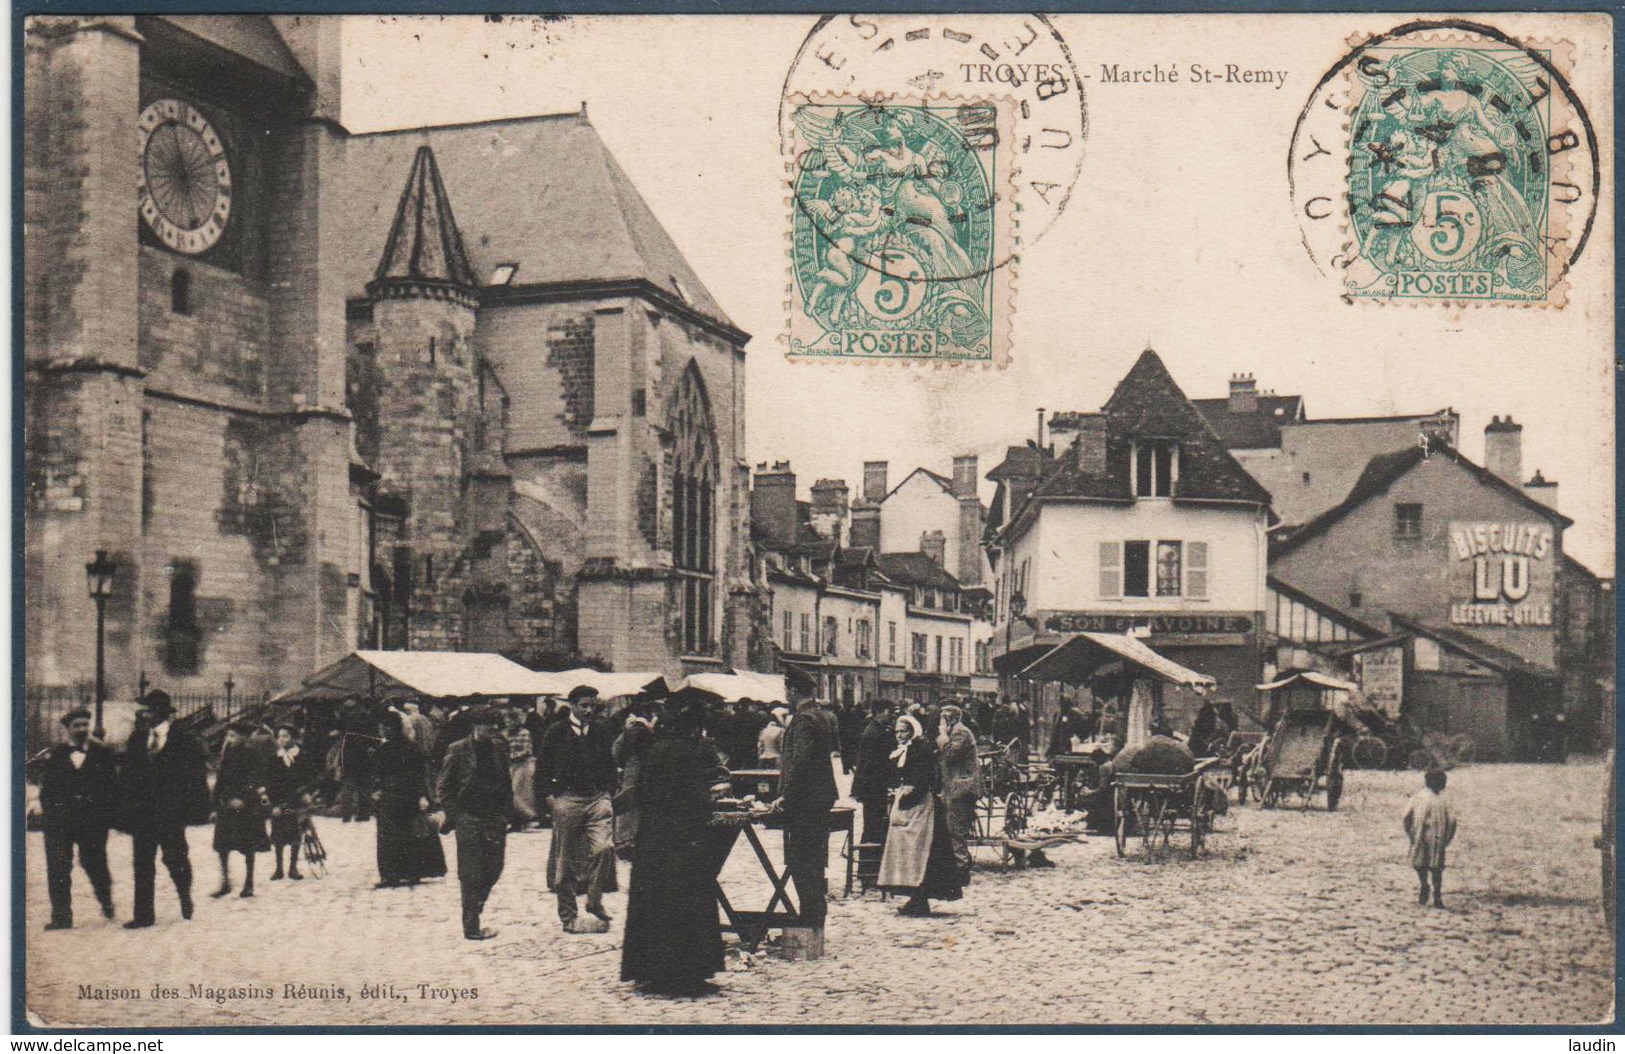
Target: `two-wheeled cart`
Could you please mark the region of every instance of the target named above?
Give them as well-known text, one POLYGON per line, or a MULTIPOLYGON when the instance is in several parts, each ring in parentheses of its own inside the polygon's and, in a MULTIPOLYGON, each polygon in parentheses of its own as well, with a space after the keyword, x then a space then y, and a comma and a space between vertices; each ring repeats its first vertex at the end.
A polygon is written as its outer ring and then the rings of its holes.
POLYGON ((1324 794, 1328 812, 1338 809, 1344 786, 1344 768, 1353 731, 1335 706, 1339 695, 1345 699, 1359 691, 1355 684, 1313 671, 1299 671, 1258 687, 1271 693, 1270 711, 1272 730, 1260 756, 1259 793, 1262 806, 1269 809, 1295 798, 1304 806, 1310 805, 1317 794, 1324 794))
POLYGON ((1112 774, 1114 835, 1118 857, 1126 856, 1130 842, 1138 837, 1148 857, 1169 851, 1176 835, 1188 835, 1190 856, 1196 857, 1214 826, 1216 790, 1208 773, 1220 760, 1213 758, 1198 762, 1191 771, 1181 774, 1118 772, 1112 774))

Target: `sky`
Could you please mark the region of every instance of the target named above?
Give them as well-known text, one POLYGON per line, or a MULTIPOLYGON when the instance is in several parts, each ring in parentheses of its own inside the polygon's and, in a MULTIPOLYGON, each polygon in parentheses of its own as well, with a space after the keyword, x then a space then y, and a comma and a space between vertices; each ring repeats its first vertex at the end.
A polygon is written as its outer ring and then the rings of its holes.
MULTIPOLYGON (((1462 453, 1482 463, 1484 427, 1493 415, 1511 415, 1524 426, 1524 468, 1560 482, 1568 551, 1600 574, 1613 574, 1613 350, 1611 189, 1605 189, 1595 237, 1571 277, 1564 308, 1344 304, 1302 248, 1284 174, 1291 129, 1315 82, 1346 50, 1351 31, 1388 29, 1381 16, 1180 16, 1056 16, 1053 20, 1083 74, 1090 129, 1077 186, 1061 218, 1015 263, 1012 363, 1004 369, 791 361, 785 358, 788 207, 777 120, 787 70, 815 20, 809 16, 583 16, 560 19, 354 16, 345 23, 344 123, 354 132, 588 109, 589 119, 731 320, 753 336, 747 348, 747 446, 752 462, 790 460, 804 490, 818 478, 845 478, 857 489, 865 460, 888 460, 894 483, 917 465, 948 473, 954 455, 977 454, 985 473, 1009 446, 1034 435, 1036 410, 1097 410, 1145 346, 1154 347, 1191 398, 1223 396, 1232 373, 1252 373, 1262 389, 1303 396, 1311 418, 1428 412, 1450 406, 1462 415, 1462 453), (1281 85, 1191 85, 1190 64, 1282 70, 1281 85), (1107 84, 1101 66, 1187 70, 1180 83, 1107 84)), ((1578 50, 1600 58, 1573 78, 1607 146, 1612 137, 1607 25, 1546 14, 1541 31, 1595 43, 1578 50)), ((1499 23, 1517 35, 1519 15, 1499 23)))

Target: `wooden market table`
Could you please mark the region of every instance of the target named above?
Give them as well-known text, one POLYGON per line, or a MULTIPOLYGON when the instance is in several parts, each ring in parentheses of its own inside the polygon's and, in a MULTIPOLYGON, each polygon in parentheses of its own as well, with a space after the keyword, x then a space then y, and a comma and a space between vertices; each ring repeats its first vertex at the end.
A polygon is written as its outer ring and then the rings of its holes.
MULTIPOLYGON (((717 901, 727 920, 721 929, 736 933, 746 945, 755 948, 770 930, 799 926, 802 922, 801 912, 792 899, 789 888, 791 877, 788 870, 776 865, 763 844, 757 827, 783 829, 783 816, 776 813, 719 812, 715 814, 707 832, 707 847, 711 863, 717 901), (736 908, 723 888, 720 877, 722 869, 742 834, 773 890, 765 907, 759 910, 736 908)), ((854 808, 837 806, 831 809, 828 819, 830 832, 844 832, 846 841, 843 852, 846 862, 845 894, 850 896, 853 880, 854 808)))

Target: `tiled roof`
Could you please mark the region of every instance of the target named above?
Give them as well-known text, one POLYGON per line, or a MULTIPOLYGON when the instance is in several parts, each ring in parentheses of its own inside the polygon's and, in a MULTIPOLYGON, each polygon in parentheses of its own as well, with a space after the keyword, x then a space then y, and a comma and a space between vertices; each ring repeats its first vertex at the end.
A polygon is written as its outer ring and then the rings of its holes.
POLYGON ((483 284, 498 264, 518 264, 512 285, 579 283, 644 280, 725 327, 732 325, 610 153, 584 115, 566 114, 356 135, 347 139, 341 209, 340 268, 347 293, 360 296, 386 243, 395 200, 379 188, 396 187, 419 146, 433 147, 475 274, 483 284))
POLYGON ((1273 537, 1272 556, 1293 550, 1308 540, 1323 533, 1368 500, 1384 494, 1393 483, 1420 464, 1426 457, 1447 458, 1475 476, 1480 483, 1501 491, 1534 512, 1565 527, 1572 524, 1572 520, 1528 496, 1524 492, 1440 442, 1436 441, 1428 451, 1419 445, 1372 457, 1344 500, 1291 532, 1273 537))
POLYGON ((877 557, 877 564, 882 574, 888 579, 900 585, 916 585, 943 590, 958 591, 962 588, 958 580, 923 552, 884 553, 877 557))
POLYGON ((1212 398, 1191 400, 1194 406, 1228 449, 1247 449, 1278 448, 1281 442, 1280 429, 1281 424, 1297 422, 1302 412, 1302 396, 1258 395, 1256 411, 1237 413, 1230 411, 1229 398, 1212 398))
POLYGON ((1055 469, 1035 491, 1034 500, 1049 497, 1078 497, 1117 501, 1133 501, 1129 461, 1132 442, 1138 438, 1175 439, 1179 448, 1178 478, 1172 496, 1177 500, 1220 500, 1250 502, 1268 507, 1270 494, 1235 460, 1175 382, 1157 354, 1148 347, 1119 384, 1103 409, 1107 420, 1105 473, 1085 473, 1074 456, 1058 457, 1055 469))
POLYGON ((447 284, 472 289, 477 285, 440 176, 433 151, 426 145, 417 149, 374 279, 375 283, 407 281, 447 284))

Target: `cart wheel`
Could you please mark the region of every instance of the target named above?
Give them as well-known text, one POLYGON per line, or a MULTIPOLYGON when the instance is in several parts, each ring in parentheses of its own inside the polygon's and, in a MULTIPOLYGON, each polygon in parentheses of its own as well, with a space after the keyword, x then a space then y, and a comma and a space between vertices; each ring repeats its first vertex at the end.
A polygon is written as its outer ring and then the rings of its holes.
POLYGON ((1006 837, 1017 837, 1025 832, 1029 813, 1024 796, 1019 792, 1012 792, 1005 798, 1004 809, 1004 833, 1006 837))
POLYGON ((1364 735, 1355 740, 1351 751, 1353 763, 1359 768, 1375 770, 1384 768, 1387 760, 1387 746, 1381 739, 1374 736, 1364 735))
POLYGON ((1336 811, 1343 791, 1344 779, 1342 771, 1335 771, 1328 775, 1326 789, 1328 811, 1336 811))
POLYGON ((1128 833, 1128 803, 1125 787, 1114 787, 1113 804, 1115 845, 1117 854, 1120 858, 1126 855, 1126 845, 1128 833))

